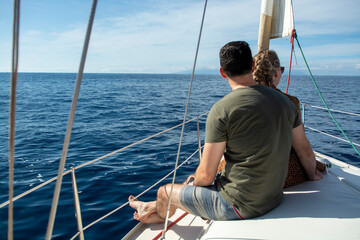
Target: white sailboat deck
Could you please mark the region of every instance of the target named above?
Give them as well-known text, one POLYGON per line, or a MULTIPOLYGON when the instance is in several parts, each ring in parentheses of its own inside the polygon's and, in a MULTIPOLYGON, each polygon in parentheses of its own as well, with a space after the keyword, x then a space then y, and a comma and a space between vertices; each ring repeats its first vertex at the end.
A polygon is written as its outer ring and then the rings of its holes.
MULTIPOLYGON (((323 174, 323 179, 319 181, 306 182, 286 189, 282 203, 276 208, 270 212, 260 217, 253 219, 238 221, 206 221, 189 214, 169 229, 165 235, 166 239, 200 239, 204 240, 227 239, 352 239, 356 240, 360 239, 360 169, 317 153, 317 159, 330 161, 332 165, 327 172, 323 174)), ((152 239, 162 231, 163 225, 153 225, 139 224, 135 229, 122 239, 152 239)), ((177 211, 175 215, 169 220, 173 221, 181 215, 183 211, 177 211)))

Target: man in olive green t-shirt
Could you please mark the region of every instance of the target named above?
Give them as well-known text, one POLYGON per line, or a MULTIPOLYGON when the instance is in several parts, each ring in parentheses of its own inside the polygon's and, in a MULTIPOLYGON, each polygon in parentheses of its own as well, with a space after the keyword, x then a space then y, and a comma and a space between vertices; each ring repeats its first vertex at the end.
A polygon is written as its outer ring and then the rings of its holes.
POLYGON ((216 184, 217 190, 226 201, 237 208, 240 215, 245 218, 255 217, 263 214, 277 206, 282 198, 283 185, 286 177, 293 128, 298 127, 301 123, 295 105, 290 102, 287 97, 263 85, 248 85, 235 89, 212 107, 207 120, 205 143, 220 144, 226 141, 226 150, 224 154, 226 161, 226 168, 218 178, 216 184))
MULTIPOLYGON (((288 161, 291 145, 293 144, 298 153, 303 157, 305 170, 311 180, 321 179, 321 174, 316 169, 315 159, 306 146, 308 142, 303 132, 303 126, 295 106, 287 97, 270 88, 256 84, 252 77, 252 69, 253 65, 251 51, 247 43, 242 41, 227 43, 220 51, 220 73, 222 77, 226 78, 233 91, 227 95, 213 106, 209 114, 206 125, 206 135, 203 155, 195 174, 189 177, 194 181, 187 185, 175 184, 173 188, 169 215, 174 214, 176 207, 205 218, 217 220, 233 220, 250 218, 259 216, 276 207, 282 199, 282 191, 287 172, 288 161), (224 170, 220 176, 216 177, 217 168, 223 155, 225 156, 226 165, 224 170)), ((150 202, 141 202, 130 196, 130 206, 135 209, 134 218, 145 223, 154 223, 163 222, 165 219, 171 186, 169 184, 159 188, 156 201, 150 202)))

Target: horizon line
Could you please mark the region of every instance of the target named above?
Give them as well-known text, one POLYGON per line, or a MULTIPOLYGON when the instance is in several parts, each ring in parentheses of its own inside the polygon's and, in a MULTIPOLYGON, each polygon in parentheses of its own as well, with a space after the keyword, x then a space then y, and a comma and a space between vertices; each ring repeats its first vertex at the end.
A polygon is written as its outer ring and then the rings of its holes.
MULTIPOLYGON (((143 72, 145 73, 127 72, 85 72, 82 74, 125 74, 142 75, 140 74, 148 75, 152 75, 150 74, 157 75, 190 75, 193 73, 189 72, 184 72, 164 73, 155 73, 147 72, 149 73, 143 72)), ((77 74, 77 72, 18 72, 19 75, 19 73, 23 73, 30 74, 28 73, 37 74, 77 74)), ((312 74, 315 76, 337 76, 342 77, 340 76, 353 77, 360 77, 360 75, 349 75, 329 74, 312 74)), ((200 70, 198 70, 202 72, 198 73, 197 74, 195 70, 195 75, 212 75, 214 76, 219 75, 220 77, 220 74, 216 74, 210 71, 211 72, 204 72, 200 70)), ((310 76, 309 74, 293 73, 292 76, 310 76)), ((0 74, 11 74, 11 72, 1 72, 0 70, 0 74)), ((288 76, 287 74, 283 74, 282 76, 288 76)))

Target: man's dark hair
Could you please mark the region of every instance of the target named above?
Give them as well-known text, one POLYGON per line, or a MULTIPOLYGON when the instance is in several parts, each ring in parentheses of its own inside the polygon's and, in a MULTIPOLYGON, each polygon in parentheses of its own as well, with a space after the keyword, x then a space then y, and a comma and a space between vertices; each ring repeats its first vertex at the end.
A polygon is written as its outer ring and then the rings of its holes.
POLYGON ((234 41, 228 43, 222 47, 219 54, 220 60, 220 65, 224 72, 228 77, 233 77, 235 76, 247 74, 252 72, 252 57, 251 50, 247 42, 243 41, 234 41))

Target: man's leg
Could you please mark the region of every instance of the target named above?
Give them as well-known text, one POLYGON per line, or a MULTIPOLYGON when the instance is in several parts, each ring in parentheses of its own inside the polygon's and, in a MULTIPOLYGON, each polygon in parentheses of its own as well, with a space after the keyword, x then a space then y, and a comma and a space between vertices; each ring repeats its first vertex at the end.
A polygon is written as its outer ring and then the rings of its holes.
POLYGON ((156 212, 156 201, 149 202, 145 202, 139 201, 136 199, 131 195, 129 198, 129 205, 136 210, 134 213, 134 219, 135 219, 144 223, 158 223, 162 220, 158 218, 156 212))
MULTIPOLYGON (((150 202, 145 202, 139 201, 132 196, 129 197, 129 205, 136 210, 134 214, 134 219, 135 219, 144 223, 161 223, 165 221, 166 214, 169 198, 171 188, 171 184, 169 184, 159 188, 157 195, 157 200, 150 202)), ((180 188, 185 185, 179 184, 175 184, 172 193, 170 210, 169 211, 169 216, 172 216, 175 212, 177 208, 180 208, 186 211, 186 210, 181 204, 179 198, 180 188)))
MULTIPOLYGON (((157 194, 156 207, 158 216, 165 221, 168 205, 171 188, 171 184, 167 184, 167 185, 160 187, 157 194)), ((185 186, 182 184, 174 184, 171 197, 171 202, 169 212, 169 217, 171 217, 175 212, 177 208, 179 208, 185 211, 187 211, 183 206, 180 201, 179 196, 181 188, 185 186)))

